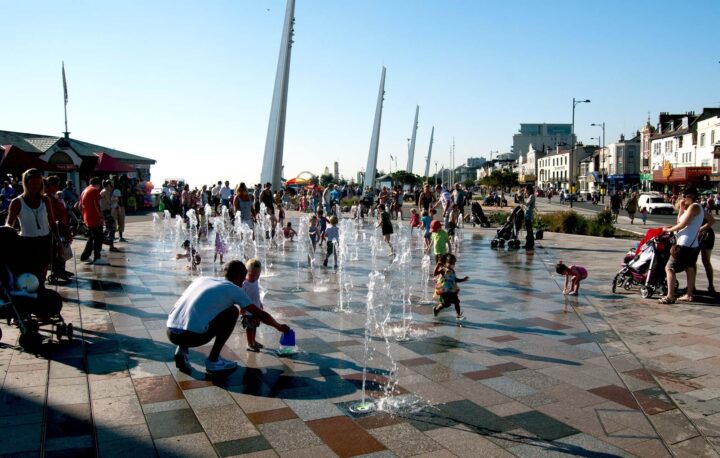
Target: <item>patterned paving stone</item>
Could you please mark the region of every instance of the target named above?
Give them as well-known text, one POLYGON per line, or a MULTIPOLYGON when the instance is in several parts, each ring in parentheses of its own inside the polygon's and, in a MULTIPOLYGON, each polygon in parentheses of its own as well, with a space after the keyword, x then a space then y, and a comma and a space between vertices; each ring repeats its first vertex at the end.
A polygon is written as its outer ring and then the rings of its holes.
POLYGON ((280 452, 285 451, 304 448, 317 445, 322 445, 323 441, 315 434, 314 434, 302 420, 294 419, 263 424, 258 426, 258 428, 265 438, 269 441, 273 448, 280 452))
POLYGON ((177 410, 171 410, 147 414, 146 417, 148 426, 152 435, 155 440, 169 437, 195 433, 202 431, 202 427, 191 409, 181 409, 177 410))
POLYGON ((359 426, 347 417, 333 417, 329 418, 307 421, 308 427, 327 444, 330 449, 339 456, 346 457, 354 456, 372 453, 384 450, 385 447, 359 426), (347 439, 352 437, 352 441, 347 439))

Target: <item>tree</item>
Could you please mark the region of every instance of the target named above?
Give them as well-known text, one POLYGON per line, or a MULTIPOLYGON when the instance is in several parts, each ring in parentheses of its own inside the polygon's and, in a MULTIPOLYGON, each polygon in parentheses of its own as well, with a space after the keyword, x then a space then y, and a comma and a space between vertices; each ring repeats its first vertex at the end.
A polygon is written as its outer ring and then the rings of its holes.
POLYGON ((325 187, 333 182, 334 178, 333 174, 328 173, 326 174, 322 174, 320 177, 320 186, 325 187))
POLYGON ((417 175, 401 170, 396 171, 391 174, 393 181, 396 185, 404 185, 406 184, 412 186, 418 185, 422 182, 421 178, 417 175))
POLYGON ((475 181, 469 178, 463 181, 463 186, 464 184, 465 188, 471 188, 475 185, 475 181))
POLYGON ((501 189, 506 190, 518 185, 518 174, 507 170, 494 170, 490 175, 485 177, 481 180, 481 184, 487 186, 494 188, 500 187, 501 189))

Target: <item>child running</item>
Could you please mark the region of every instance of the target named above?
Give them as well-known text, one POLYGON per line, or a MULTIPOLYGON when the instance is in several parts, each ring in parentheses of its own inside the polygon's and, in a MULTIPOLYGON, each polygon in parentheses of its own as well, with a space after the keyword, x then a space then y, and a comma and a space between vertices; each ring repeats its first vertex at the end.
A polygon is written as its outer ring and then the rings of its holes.
POLYGON ((426 253, 428 253, 431 245, 431 224, 433 220, 428 211, 424 210, 422 213, 421 222, 424 229, 424 233, 425 249, 426 253))
POLYGON ((220 230, 218 225, 215 234, 215 249, 214 262, 216 262, 219 257, 221 265, 223 263, 223 256, 228 252, 228 248, 224 241, 220 230))
POLYGON ((441 256, 436 266, 434 273, 437 277, 435 296, 439 298, 439 304, 433 308, 434 316, 437 316, 442 309, 450 307, 450 305, 454 305, 456 313, 456 320, 461 321, 465 319, 461 311, 459 297, 459 288, 456 284, 470 280, 468 276, 458 279, 455 270, 456 257, 452 254, 448 253, 441 256))
MULTIPOLYGON (((261 300, 259 280, 261 273, 261 263, 256 259, 252 259, 247 262, 247 273, 246 278, 242 285, 242 289, 250 299, 252 303, 262 310, 264 308, 261 300)), ((242 315, 242 326, 246 329, 247 345, 247 351, 253 352, 257 352, 265 346, 256 341, 256 333, 260 323, 259 319, 243 309, 241 309, 242 315)))
POLYGON ((415 208, 414 208, 412 209, 411 210, 411 220, 410 218, 411 234, 411 236, 415 228, 421 228, 422 224, 420 220, 420 216, 415 208))
POLYGON ((394 257, 394 249, 391 243, 391 236, 393 233, 393 228, 390 214, 386 210, 385 204, 380 204, 378 206, 379 216, 378 214, 379 221, 377 227, 381 227, 382 234, 385 241, 391 249, 390 255, 394 257))
POLYGON ((325 217, 324 212, 321 208, 318 208, 316 215, 318 228, 318 239, 321 246, 326 237, 326 232, 328 219, 325 217))
POLYGON ((588 274, 587 270, 583 266, 575 265, 567 266, 561 260, 556 265, 556 272, 561 275, 565 275, 565 282, 563 292, 563 294, 574 296, 578 295, 580 283, 583 280, 587 278, 588 274))
POLYGON ((327 239, 326 246, 326 255, 323 264, 324 268, 328 266, 328 260, 330 255, 332 254, 334 258, 334 269, 337 269, 337 254, 336 245, 339 241, 339 229, 337 226, 339 220, 336 216, 332 216, 329 221, 330 225, 325 231, 325 235, 327 239))
POLYGON ((439 262, 442 255, 452 252, 448 234, 442 227, 442 222, 436 220, 432 221, 430 229, 431 233, 431 239, 435 255, 436 262, 439 262))

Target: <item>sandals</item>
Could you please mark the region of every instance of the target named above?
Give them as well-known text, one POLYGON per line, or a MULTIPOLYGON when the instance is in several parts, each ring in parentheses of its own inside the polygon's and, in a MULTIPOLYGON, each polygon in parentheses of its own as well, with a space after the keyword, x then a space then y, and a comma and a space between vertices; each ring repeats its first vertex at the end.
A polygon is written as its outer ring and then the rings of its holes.
POLYGON ((658 303, 663 304, 672 304, 676 303, 676 299, 675 298, 671 298, 667 296, 663 296, 665 297, 661 297, 658 301, 658 303))
POLYGON ((693 296, 690 296, 686 294, 685 295, 678 297, 677 300, 681 302, 693 302, 693 296))

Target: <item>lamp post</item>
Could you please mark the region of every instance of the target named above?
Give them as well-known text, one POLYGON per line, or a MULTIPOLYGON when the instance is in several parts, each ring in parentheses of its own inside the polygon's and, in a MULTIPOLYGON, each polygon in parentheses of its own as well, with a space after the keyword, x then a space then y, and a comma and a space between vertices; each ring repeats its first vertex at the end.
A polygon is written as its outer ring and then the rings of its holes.
POLYGON ((605 152, 604 148, 605 136, 605 122, 601 122, 603 123, 592 123, 591 126, 598 127, 602 128, 602 144, 601 148, 602 156, 602 164, 601 168, 602 176, 601 178, 604 186, 605 180, 605 152))
POLYGON ((390 159, 390 171, 392 174, 392 169, 394 158, 392 154, 389 155, 390 159))
MULTIPOLYGON (((575 109, 578 104, 583 103, 590 103, 590 99, 582 100, 577 100, 573 98, 572 116, 571 139, 570 165, 569 169, 570 191, 572 195, 573 191, 574 173, 575 149, 575 136, 574 131, 575 113, 575 109)), ((570 202, 570 207, 573 208, 573 200, 571 197, 570 202)))
POLYGON ((436 159, 435 164, 435 186, 437 186, 438 168, 438 162, 436 159))

